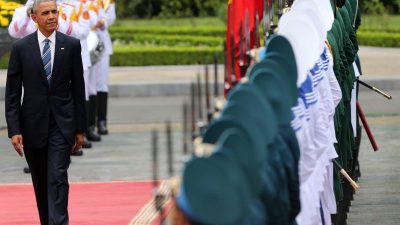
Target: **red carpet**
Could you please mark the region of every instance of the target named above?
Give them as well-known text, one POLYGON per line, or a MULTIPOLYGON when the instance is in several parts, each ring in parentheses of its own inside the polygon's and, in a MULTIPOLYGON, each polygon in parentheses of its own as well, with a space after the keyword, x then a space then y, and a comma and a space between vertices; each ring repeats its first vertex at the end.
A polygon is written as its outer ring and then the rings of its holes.
MULTIPOLYGON (((71 225, 127 225, 130 221, 145 204, 151 199, 152 189, 151 182, 112 182, 100 183, 70 183, 69 212, 71 225)), ((14 185, 0 185, 0 225, 40 225, 32 186, 24 184, 16 184, 14 185)))

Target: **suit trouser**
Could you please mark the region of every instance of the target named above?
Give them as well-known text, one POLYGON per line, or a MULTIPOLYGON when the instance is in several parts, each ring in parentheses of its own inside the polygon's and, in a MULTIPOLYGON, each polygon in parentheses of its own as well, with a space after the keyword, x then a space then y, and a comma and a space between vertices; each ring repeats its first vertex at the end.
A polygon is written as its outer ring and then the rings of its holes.
POLYGON ((48 143, 44 148, 37 149, 31 148, 25 148, 25 156, 31 171, 32 180, 40 219, 42 225, 66 225, 69 223, 68 208, 68 196, 69 188, 67 171, 70 163, 70 151, 72 147, 66 140, 57 125, 52 115, 50 117, 48 143))

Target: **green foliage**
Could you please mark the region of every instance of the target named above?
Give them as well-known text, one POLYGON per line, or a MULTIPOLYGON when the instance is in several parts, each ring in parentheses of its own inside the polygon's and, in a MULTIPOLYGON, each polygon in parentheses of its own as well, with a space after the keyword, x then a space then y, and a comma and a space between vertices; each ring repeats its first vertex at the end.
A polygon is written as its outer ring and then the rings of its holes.
POLYGON ((375 15, 377 16, 369 15, 367 16, 363 15, 362 18, 362 24, 360 27, 360 31, 364 31, 375 32, 375 31, 393 33, 400 33, 400 16, 388 15, 375 15))
POLYGON ((190 17, 194 15, 191 7, 193 3, 189 0, 167 0, 169 1, 164 1, 161 7, 161 11, 160 16, 163 17, 169 18, 178 17, 190 17))
POLYGON ((219 52, 220 61, 222 61, 222 47, 179 47, 157 46, 123 46, 119 47, 116 47, 114 53, 111 57, 111 66, 135 66, 158 65, 176 65, 197 64, 198 62, 205 63, 212 63, 212 56, 215 52, 219 52))
POLYGON ((139 43, 145 45, 155 45, 176 46, 222 46, 223 38, 219 37, 207 36, 201 36, 179 35, 154 34, 132 33, 125 33, 119 32, 121 33, 116 33, 112 34, 112 40, 124 43, 134 43, 138 44, 139 43))
POLYGON ((122 19, 118 18, 115 23, 112 27, 126 26, 135 27, 189 27, 193 28, 204 27, 225 27, 226 23, 218 18, 214 17, 192 17, 188 18, 175 18, 167 19, 163 18, 141 19, 122 19))
MULTIPOLYGON (((116 1, 118 18, 149 18, 160 17, 165 18, 190 17, 217 16, 225 20, 226 14, 227 0, 120 0, 116 1)), ((400 11, 400 0, 359 0, 363 13, 379 15, 386 13, 398 14, 400 11)), ((278 1, 273 1, 275 5, 276 10, 278 1)), ((17 2, 25 3, 25 0, 20 0, 17 2)))
POLYGON ((385 7, 388 11, 389 13, 394 14, 398 14, 400 11, 399 12, 400 6, 400 0, 382 0, 383 3, 385 7))
POLYGON ((217 16, 220 8, 226 8, 227 6, 227 1, 225 0, 193 0, 195 1, 198 12, 197 16, 217 16))
POLYGON ((224 27, 198 27, 194 28, 190 27, 164 27, 166 26, 158 27, 150 26, 146 27, 122 26, 116 26, 110 28, 111 35, 122 33, 127 34, 152 34, 156 35, 158 34, 163 35, 161 34, 170 35, 181 35, 204 36, 209 36, 224 37, 226 28, 224 27))
POLYGON ((160 16, 165 18, 182 17, 189 17, 193 16, 197 17, 210 16, 214 16, 218 15, 219 9, 227 4, 226 0, 164 0, 161 7, 161 11, 160 16))
POLYGON ((369 1, 364 1, 361 5, 363 12, 364 13, 374 15, 378 15, 387 14, 387 10, 383 4, 380 0, 367 0, 369 1))
POLYGON ((8 67, 9 55, 10 54, 7 54, 3 55, 0 59, 0 69, 6 69, 8 67))
POLYGON ((374 46, 385 47, 400 47, 400 33, 394 33, 376 32, 372 32, 360 31, 357 33, 358 39, 358 41, 360 45, 374 46))
POLYGON ((130 18, 134 17, 145 18, 150 18, 158 15, 161 11, 161 4, 164 0, 118 0, 117 2, 116 0, 117 8, 117 14, 118 18, 130 18))
POLYGON ((227 20, 227 5, 223 5, 219 7, 217 14, 218 18, 226 24, 227 20))

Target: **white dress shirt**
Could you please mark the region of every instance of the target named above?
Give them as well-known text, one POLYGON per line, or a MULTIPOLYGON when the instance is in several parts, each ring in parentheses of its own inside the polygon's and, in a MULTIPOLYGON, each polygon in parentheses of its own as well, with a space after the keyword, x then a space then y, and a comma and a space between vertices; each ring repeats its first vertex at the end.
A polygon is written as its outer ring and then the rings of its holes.
MULTIPOLYGON (((54 31, 47 39, 51 40, 49 42, 51 53, 51 71, 53 71, 54 59, 55 52, 56 36, 56 31, 54 31)), ((45 41, 46 37, 41 33, 39 29, 37 31, 38 36, 38 40, 41 56, 43 55, 43 50, 45 43, 45 41)))

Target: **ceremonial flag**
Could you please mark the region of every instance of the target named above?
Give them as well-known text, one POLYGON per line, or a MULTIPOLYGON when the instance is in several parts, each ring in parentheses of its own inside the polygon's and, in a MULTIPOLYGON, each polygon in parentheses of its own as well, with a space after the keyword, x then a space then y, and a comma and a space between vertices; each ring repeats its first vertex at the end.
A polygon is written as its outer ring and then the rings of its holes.
POLYGON ((240 66, 241 61, 245 64, 247 63, 246 52, 250 51, 255 46, 260 46, 260 38, 257 31, 259 22, 263 20, 264 0, 228 0, 227 11, 227 21, 226 44, 226 65, 225 94, 230 89, 233 84, 241 79, 240 66))

